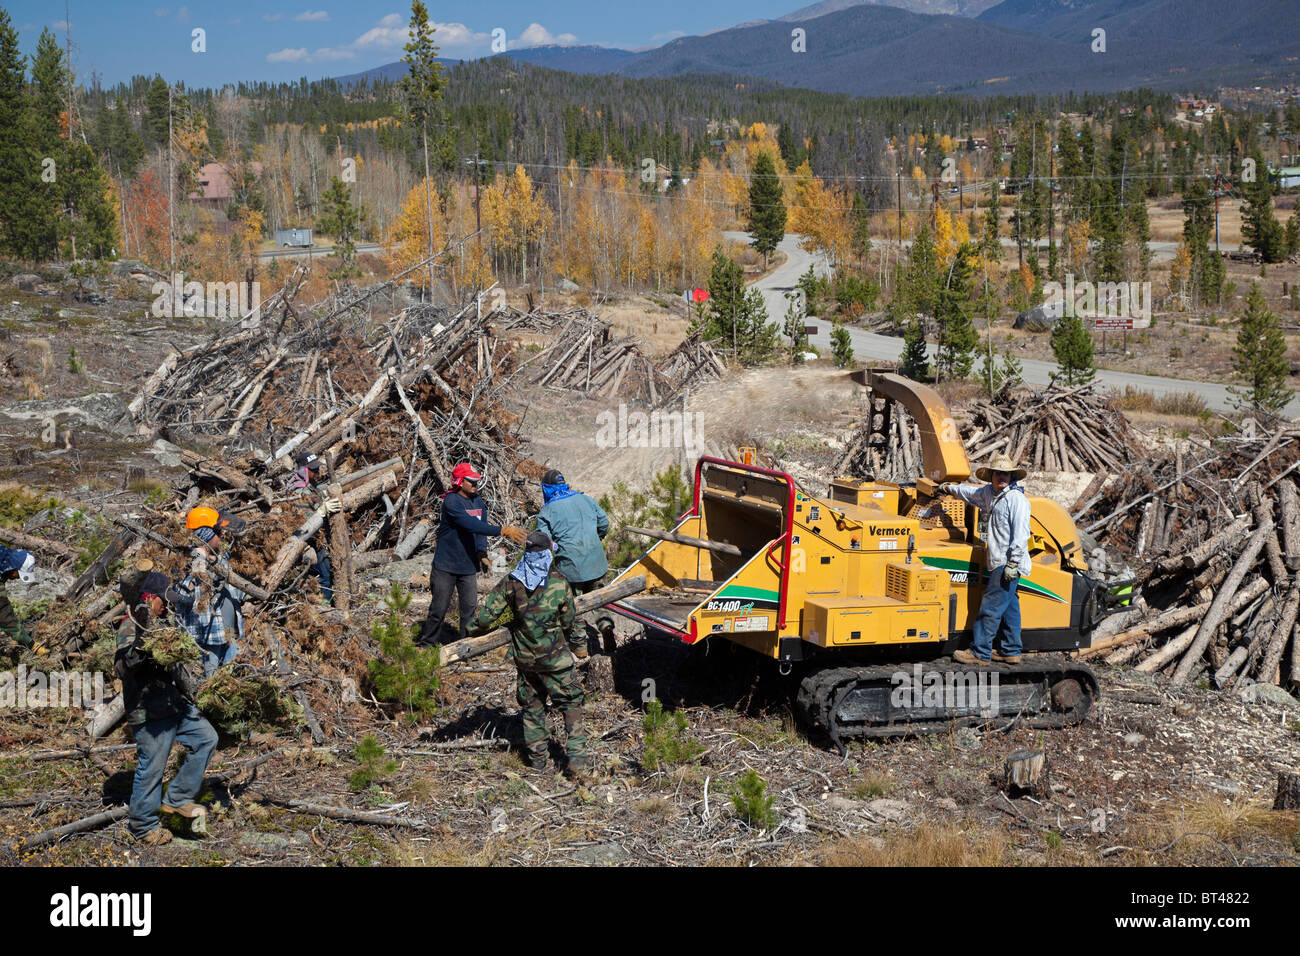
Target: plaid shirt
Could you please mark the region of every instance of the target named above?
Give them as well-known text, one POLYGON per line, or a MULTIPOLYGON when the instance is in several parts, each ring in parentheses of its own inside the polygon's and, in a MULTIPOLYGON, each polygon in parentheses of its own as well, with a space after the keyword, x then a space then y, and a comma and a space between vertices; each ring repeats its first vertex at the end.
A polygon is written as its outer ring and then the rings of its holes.
MULTIPOLYGON (((237 639, 243 639, 243 620, 239 605, 245 597, 244 593, 223 579, 219 572, 231 570, 226 555, 220 555, 212 562, 216 573, 212 575, 216 593, 204 601, 204 586, 193 571, 175 588, 181 599, 175 602, 173 609, 181 625, 205 652, 205 658, 210 656, 216 660, 209 672, 233 659, 238 651, 237 639), (227 602, 233 604, 235 633, 230 633, 220 608, 227 602)), ((197 548, 194 553, 194 568, 202 572, 210 560, 197 548)))

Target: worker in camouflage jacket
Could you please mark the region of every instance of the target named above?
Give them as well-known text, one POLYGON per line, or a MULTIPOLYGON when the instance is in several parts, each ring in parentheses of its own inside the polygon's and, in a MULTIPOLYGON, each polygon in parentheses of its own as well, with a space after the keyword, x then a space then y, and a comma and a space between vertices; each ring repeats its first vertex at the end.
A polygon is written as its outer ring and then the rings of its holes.
POLYGON ((469 629, 471 634, 484 633, 508 613, 512 655, 517 668, 517 701, 521 711, 526 762, 533 769, 545 769, 549 762, 545 706, 548 699, 562 712, 566 727, 568 771, 575 780, 584 780, 588 772, 587 740, 583 723, 583 693, 576 673, 575 658, 587 658, 586 642, 576 627, 577 615, 570 585, 557 570, 552 569, 553 545, 548 535, 535 531, 527 537, 525 554, 516 569, 487 594, 469 629))

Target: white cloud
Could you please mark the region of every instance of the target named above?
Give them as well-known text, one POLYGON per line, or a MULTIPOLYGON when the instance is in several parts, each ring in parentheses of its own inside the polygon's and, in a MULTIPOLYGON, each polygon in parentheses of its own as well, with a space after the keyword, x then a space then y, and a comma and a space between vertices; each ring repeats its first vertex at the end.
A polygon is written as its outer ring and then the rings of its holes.
POLYGON ((330 18, 328 12, 323 10, 317 11, 308 10, 294 16, 293 20, 297 22, 320 21, 328 21, 330 18))
POLYGON ((267 62, 275 63, 290 62, 302 62, 310 60, 308 52, 305 48, 286 48, 269 54, 265 58, 267 62))
MULTIPOLYGON (((268 62, 320 62, 355 59, 360 55, 400 55, 410 36, 408 22, 401 14, 389 13, 350 43, 337 47, 321 47, 309 54, 305 49, 287 49, 268 55, 268 62)), ((490 31, 476 31, 460 22, 432 23, 434 30, 433 38, 441 57, 467 58, 491 54, 492 36, 490 31)), ((513 49, 542 45, 568 45, 578 43, 578 38, 572 33, 553 34, 539 23, 532 23, 508 46, 513 49)), ((327 13, 307 11, 294 17, 295 20, 326 19, 327 13)), ((267 20, 280 19, 280 14, 267 14, 262 17, 267 20)))
POLYGON ((69 28, 69 23, 65 20, 57 20, 51 22, 49 25, 52 30, 65 30, 69 28))
POLYGON ((283 14, 279 13, 266 13, 262 15, 262 20, 270 22, 278 21, 283 18, 283 14))
POLYGON ((555 35, 538 23, 533 22, 521 33, 517 40, 507 44, 509 48, 516 49, 548 45, 571 45, 577 43, 578 39, 574 34, 566 33, 555 35))

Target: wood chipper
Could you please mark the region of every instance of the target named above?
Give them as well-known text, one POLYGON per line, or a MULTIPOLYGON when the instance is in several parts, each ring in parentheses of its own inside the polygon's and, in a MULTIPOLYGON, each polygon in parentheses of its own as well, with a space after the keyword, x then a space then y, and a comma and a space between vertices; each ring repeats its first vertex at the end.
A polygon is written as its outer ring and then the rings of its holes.
POLYGON ((780 673, 798 681, 796 700, 802 716, 842 747, 841 738, 895 736, 1018 717, 1032 727, 1060 727, 1083 720, 1099 690, 1092 670, 1058 653, 1089 647, 1091 630, 1105 612, 1107 585, 1090 575, 1078 530, 1064 508, 1047 498, 1031 497, 1031 571, 1019 584, 1025 657, 1020 663, 974 667, 959 664, 947 656, 969 643, 986 576, 979 512, 962 500, 937 494, 940 483, 963 481, 972 471, 946 404, 932 389, 891 373, 863 370, 853 379, 905 409, 919 425, 924 474, 908 485, 851 476, 832 480, 828 497, 812 496, 784 472, 704 456, 696 463, 693 507, 672 530, 634 529, 658 541, 615 580, 646 574, 648 591, 612 604, 610 609, 692 645, 721 638, 775 661, 780 673))

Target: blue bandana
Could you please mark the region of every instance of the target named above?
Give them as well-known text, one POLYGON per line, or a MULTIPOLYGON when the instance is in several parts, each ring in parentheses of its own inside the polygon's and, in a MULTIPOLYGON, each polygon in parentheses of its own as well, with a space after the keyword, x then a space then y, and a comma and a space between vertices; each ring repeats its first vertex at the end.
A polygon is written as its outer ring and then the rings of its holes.
POLYGON ((553 559, 553 552, 547 549, 532 551, 526 551, 516 568, 510 576, 522 582, 527 590, 534 591, 546 582, 553 559))
POLYGON ((579 493, 572 489, 566 483, 554 484, 550 484, 542 483, 544 504, 549 504, 550 502, 563 499, 579 493))

